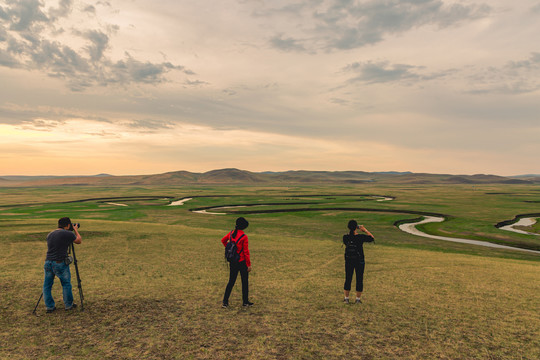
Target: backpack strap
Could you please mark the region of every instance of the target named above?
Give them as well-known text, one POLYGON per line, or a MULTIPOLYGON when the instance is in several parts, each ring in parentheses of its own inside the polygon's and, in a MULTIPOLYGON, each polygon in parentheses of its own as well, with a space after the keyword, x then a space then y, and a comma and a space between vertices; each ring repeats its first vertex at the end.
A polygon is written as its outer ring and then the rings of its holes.
MULTIPOLYGON (((229 241, 234 242, 238 248, 238 245, 239 241, 243 238, 245 234, 240 235, 235 241, 233 241, 232 234, 234 230, 230 232, 230 237, 229 241)), ((242 246, 242 251, 240 252, 244 252, 244 246, 242 246)))
MULTIPOLYGON (((236 241, 237 246, 238 248, 238 244, 240 240, 241 239, 243 238, 245 234, 242 234, 236 241)), ((244 252, 244 246, 243 244, 241 252, 244 252)))

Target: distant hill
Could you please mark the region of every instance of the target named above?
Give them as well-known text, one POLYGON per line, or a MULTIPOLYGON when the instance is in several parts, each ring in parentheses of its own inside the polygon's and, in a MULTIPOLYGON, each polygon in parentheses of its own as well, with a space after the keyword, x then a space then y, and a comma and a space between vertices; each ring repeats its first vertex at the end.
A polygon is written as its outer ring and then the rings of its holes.
POLYGON ((536 183, 540 183, 540 174, 525 174, 527 175, 523 175, 511 176, 510 178, 514 179, 530 181, 536 183))
POLYGON ((375 172, 378 174, 390 174, 397 175, 409 174, 413 173, 409 171, 405 172, 389 171, 385 171, 387 172, 375 172))
POLYGON ((268 179, 262 174, 231 168, 227 169, 214 170, 204 173, 199 176, 199 182, 204 183, 262 183, 267 182, 268 179))
POLYGON ((403 172, 323 171, 309 171, 305 170, 276 172, 253 172, 232 168, 208 171, 204 173, 195 173, 187 171, 177 171, 151 175, 114 176, 106 174, 101 174, 93 176, 63 176, 59 177, 47 176, 3 176, 0 180, 0 186, 56 186, 65 185, 80 186, 151 185, 179 185, 202 184, 350 184, 371 183, 394 184, 527 184, 540 183, 540 177, 508 177, 481 174, 469 175, 435 174, 403 172))

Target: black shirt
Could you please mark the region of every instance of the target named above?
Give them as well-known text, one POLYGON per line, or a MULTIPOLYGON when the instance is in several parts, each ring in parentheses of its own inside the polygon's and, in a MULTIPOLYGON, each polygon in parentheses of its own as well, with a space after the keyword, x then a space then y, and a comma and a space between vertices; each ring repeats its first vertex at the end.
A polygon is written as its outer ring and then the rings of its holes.
POLYGON ((57 261, 64 261, 67 255, 68 247, 73 243, 77 236, 72 232, 64 229, 57 229, 47 234, 47 243, 48 249, 46 257, 46 260, 57 261))
POLYGON ((359 257, 358 258, 359 261, 364 262, 365 260, 364 258, 363 243, 368 242, 374 242, 374 238, 371 236, 365 234, 361 234, 353 235, 347 234, 343 236, 343 243, 347 246, 351 241, 356 243, 356 248, 358 252, 359 257))

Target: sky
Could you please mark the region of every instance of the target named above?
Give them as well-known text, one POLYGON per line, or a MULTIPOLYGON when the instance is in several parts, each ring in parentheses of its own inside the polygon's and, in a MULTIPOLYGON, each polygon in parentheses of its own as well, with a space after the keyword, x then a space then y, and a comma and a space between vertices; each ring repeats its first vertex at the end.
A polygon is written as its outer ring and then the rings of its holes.
POLYGON ((33 175, 152 174, 181 170, 199 172, 232 167, 252 171, 317 170, 404 171, 452 174, 483 174, 511 175, 540 173, 540 0, 471 0, 459 1, 425 0, 189 0, 88 0, 0 0, 0 175, 33 175))

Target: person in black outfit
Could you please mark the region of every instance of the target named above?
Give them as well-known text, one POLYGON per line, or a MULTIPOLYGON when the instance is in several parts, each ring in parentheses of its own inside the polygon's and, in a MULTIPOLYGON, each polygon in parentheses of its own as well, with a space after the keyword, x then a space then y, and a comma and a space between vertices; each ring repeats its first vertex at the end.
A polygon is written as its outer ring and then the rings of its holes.
POLYGON ((356 271, 356 303, 361 303, 361 297, 363 289, 363 277, 365 266, 365 261, 363 249, 363 243, 368 242, 374 242, 374 237, 363 225, 359 225, 355 220, 350 220, 348 224, 349 232, 350 233, 343 236, 343 242, 346 246, 345 253, 345 270, 346 274, 344 288, 344 303, 349 304, 349 296, 353 274, 356 271), (358 234, 357 231, 361 231, 365 234, 358 234))

